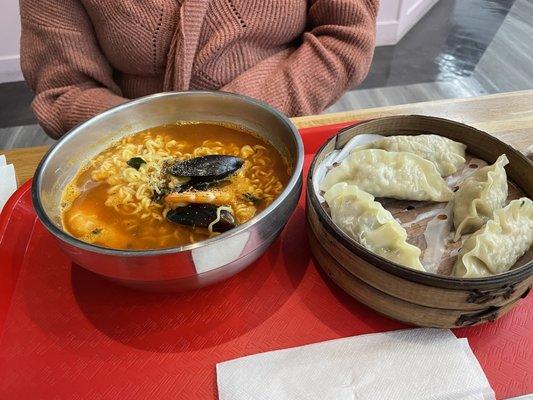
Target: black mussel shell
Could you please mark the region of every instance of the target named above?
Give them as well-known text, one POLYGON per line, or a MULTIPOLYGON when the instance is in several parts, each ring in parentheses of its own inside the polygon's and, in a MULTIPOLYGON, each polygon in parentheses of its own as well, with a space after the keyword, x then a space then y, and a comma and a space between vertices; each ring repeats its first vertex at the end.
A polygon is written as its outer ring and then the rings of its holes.
POLYGON ((244 161, 239 157, 223 155, 208 155, 206 156, 198 157, 176 162, 168 168, 168 172, 174 176, 183 177, 190 177, 196 182, 200 182, 220 180, 236 172, 243 165, 244 161))
MULTIPOLYGON (((168 212, 166 218, 171 222, 182 225, 197 227, 208 228, 211 223, 216 220, 218 207, 210 204, 189 204, 189 205, 173 209, 168 212)), ((221 210, 220 215, 220 220, 211 228, 215 232, 224 232, 233 228, 236 226, 235 219, 232 213, 227 210, 221 210)))

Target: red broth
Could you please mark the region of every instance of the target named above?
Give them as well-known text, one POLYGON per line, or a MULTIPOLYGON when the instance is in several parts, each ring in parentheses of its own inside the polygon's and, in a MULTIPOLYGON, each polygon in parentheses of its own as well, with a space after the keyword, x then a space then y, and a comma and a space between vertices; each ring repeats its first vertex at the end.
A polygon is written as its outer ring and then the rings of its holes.
MULTIPOLYGON (((187 226, 169 222, 165 214, 176 205, 168 204, 155 188, 161 183, 165 163, 211 154, 218 154, 238 156, 244 160, 243 166, 220 187, 205 189, 223 201, 216 204, 230 210, 238 224, 242 224, 264 209, 276 198, 286 185, 289 178, 289 172, 286 162, 273 146, 253 133, 238 128, 209 123, 183 123, 156 127, 125 137, 97 156, 82 169, 64 191, 62 202, 62 218, 64 229, 72 235, 84 241, 106 247, 121 249, 152 249, 178 246, 193 243, 218 234, 205 228, 187 226), (138 170, 127 163, 134 158, 139 158, 143 161, 138 170)), ((195 203, 200 197, 198 191, 187 191, 188 202, 195 203)))

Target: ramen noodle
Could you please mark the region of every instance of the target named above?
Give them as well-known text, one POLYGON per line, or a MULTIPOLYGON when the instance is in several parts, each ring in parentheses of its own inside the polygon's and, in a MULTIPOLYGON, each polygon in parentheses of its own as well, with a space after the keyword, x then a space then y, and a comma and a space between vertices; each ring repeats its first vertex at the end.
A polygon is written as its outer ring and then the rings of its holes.
POLYGON ((272 145, 256 135, 241 128, 210 123, 183 123, 156 127, 123 138, 88 162, 64 190, 62 200, 62 222, 65 230, 82 241, 115 249, 151 249, 185 245, 209 238, 249 220, 273 202, 286 185, 290 174, 286 162, 272 145))

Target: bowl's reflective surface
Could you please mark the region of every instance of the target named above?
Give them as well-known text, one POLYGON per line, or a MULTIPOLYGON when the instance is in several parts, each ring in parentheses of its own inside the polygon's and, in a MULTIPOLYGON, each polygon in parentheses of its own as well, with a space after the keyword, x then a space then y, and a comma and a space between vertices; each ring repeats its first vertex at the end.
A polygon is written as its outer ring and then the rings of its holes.
POLYGON ((114 108, 76 127, 64 137, 47 153, 36 172, 32 189, 33 203, 39 218, 47 229, 53 234, 74 262, 87 269, 129 286, 150 290, 184 290, 204 286, 227 278, 243 269, 257 259, 268 247, 277 236, 294 210, 300 195, 302 183, 303 147, 297 130, 287 118, 269 106, 249 98, 221 92, 181 92, 158 94, 139 99, 114 108), (286 159, 292 171, 290 181, 280 196, 264 211, 245 224, 212 239, 177 248, 140 251, 115 250, 83 243, 62 231, 59 214, 62 189, 86 162, 106 148, 115 140, 138 131, 160 125, 175 123, 177 121, 210 121, 227 122, 248 128, 263 137, 275 146, 286 159))

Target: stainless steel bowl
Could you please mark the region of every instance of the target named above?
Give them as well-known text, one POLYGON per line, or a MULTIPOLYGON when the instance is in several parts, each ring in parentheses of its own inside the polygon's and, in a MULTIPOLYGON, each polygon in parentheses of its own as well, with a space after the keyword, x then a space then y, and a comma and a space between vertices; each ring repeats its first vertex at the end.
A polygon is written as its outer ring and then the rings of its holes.
POLYGON ((220 92, 171 92, 152 95, 129 102, 109 110, 74 128, 57 143, 45 156, 38 167, 33 180, 32 197, 34 207, 39 218, 44 225, 57 239, 63 250, 69 255, 73 262, 89 270, 125 285, 148 290, 167 291, 178 291, 201 287, 226 279, 250 265, 265 251, 281 231, 296 207, 302 187, 303 147, 298 131, 289 119, 273 108, 261 102, 247 97, 220 92), (282 193, 269 207, 246 223, 212 239, 180 247, 151 250, 119 250, 106 248, 82 242, 63 231, 60 219, 60 204, 62 190, 73 177, 82 165, 106 148, 114 141, 134 132, 160 125, 173 123, 180 120, 229 122, 248 128, 262 136, 278 149, 288 162, 292 171, 290 180, 282 193))

